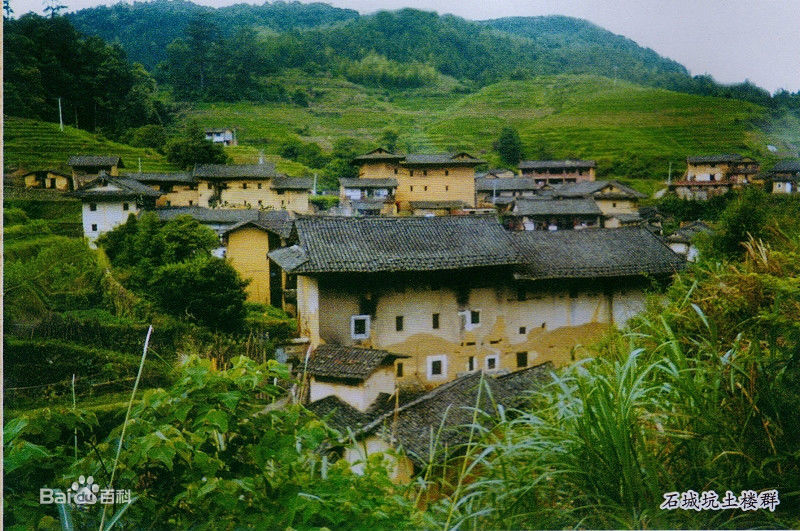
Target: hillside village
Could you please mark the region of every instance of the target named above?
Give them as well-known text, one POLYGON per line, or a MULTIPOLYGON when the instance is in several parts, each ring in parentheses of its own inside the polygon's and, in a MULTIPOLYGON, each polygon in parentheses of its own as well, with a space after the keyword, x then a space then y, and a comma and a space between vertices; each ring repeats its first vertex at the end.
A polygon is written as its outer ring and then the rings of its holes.
POLYGON ((797 528, 800 523, 800 433, 795 412, 800 401, 800 283, 800 92, 769 91, 749 81, 725 84, 586 20, 562 16, 522 16, 479 21, 414 9, 368 14, 318 3, 281 2, 213 8, 182 0, 124 3, 62 13, 67 7, 47 2, 48 16, 13 14, 14 1, 4 3, 4 343, 4 528, 376 529, 797 528), (93 504, 68 497, 102 489, 93 504))
MULTIPOLYGON (((447 154, 398 154, 379 147, 352 160, 359 177, 341 179, 337 204, 323 211, 313 203, 316 180, 279 174, 273 164, 196 164, 191 171, 167 173, 131 173, 119 156, 75 155, 68 160, 71 175, 52 170, 18 172, 27 188, 54 189, 81 200, 84 236, 90 244, 131 217, 152 211, 163 221, 186 215, 215 231, 219 238, 218 256, 226 257, 247 284, 248 301, 275 306, 298 319, 294 337, 279 350, 307 379, 307 388, 298 398, 319 414, 334 414, 334 424, 369 440, 370 453, 398 444, 406 448, 429 445, 431 440, 416 440, 420 425, 407 428, 409 435, 389 440, 370 429, 389 411, 403 412, 430 398, 452 404, 465 398, 446 398, 478 372, 496 376, 497 392, 513 402, 526 381, 535 382, 549 368, 573 362, 576 347, 596 341, 611 327, 621 327, 645 307, 646 294, 656 284, 664 286, 697 255, 693 236, 712 231, 704 222, 690 223, 665 238, 658 209, 640 205, 647 196, 616 181, 596 180, 594 160, 524 160, 513 170, 475 170, 487 164, 466 152, 447 154), (410 397, 394 404, 398 393, 410 397)), ((797 161, 784 161, 765 173, 751 158, 731 154, 687 157, 687 170, 663 190, 682 199, 703 200, 747 187, 768 188, 775 194, 795 194, 800 171, 797 161)), ((414 470, 414 458, 396 465, 395 475, 409 478, 414 470)), ((232 136, 212 137, 213 129, 206 139, 228 145, 232 136)), ((365 457, 353 448, 344 453, 354 462, 365 457)))

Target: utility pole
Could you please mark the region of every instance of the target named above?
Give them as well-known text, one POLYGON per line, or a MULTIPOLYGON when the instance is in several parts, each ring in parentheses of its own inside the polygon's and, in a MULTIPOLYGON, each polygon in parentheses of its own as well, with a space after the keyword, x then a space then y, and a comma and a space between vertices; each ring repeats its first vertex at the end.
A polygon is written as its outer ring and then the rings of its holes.
POLYGON ((668 187, 671 183, 671 177, 672 163, 670 160, 669 166, 668 177, 668 182, 667 180, 668 187))
POLYGON ((317 174, 315 171, 314 175, 313 186, 312 195, 316 196, 317 194, 317 174))
POLYGON ((141 157, 138 157, 138 173, 141 174, 142 172, 142 168, 141 157))
POLYGON ((61 97, 58 98, 59 117, 60 131, 63 132, 64 128, 62 116, 62 112, 61 97))

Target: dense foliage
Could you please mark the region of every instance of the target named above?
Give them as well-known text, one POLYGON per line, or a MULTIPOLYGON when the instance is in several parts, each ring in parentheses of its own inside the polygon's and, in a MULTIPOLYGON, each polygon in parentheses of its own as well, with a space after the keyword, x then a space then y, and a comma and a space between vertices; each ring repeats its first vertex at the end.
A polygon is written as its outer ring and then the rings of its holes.
POLYGON ((522 142, 516 129, 509 127, 504 127, 501 131, 500 135, 493 145, 493 148, 498 152, 503 163, 510 166, 516 166, 524 157, 522 142))
POLYGON ((206 140, 203 130, 196 123, 188 123, 181 133, 168 141, 165 149, 167 161, 179 167, 188 170, 193 168, 195 164, 226 164, 229 158, 222 145, 206 140))
POLYGON ((59 122, 59 97, 63 122, 85 129, 102 132, 110 136, 118 136, 127 128, 158 122, 164 111, 154 97, 155 85, 153 80, 141 65, 129 63, 121 46, 108 44, 97 36, 86 37, 79 33, 66 18, 60 16, 49 18, 28 14, 16 20, 4 21, 4 114, 59 122))
POLYGON ((190 21, 199 15, 208 15, 210 22, 218 27, 223 36, 231 36, 242 28, 255 27, 268 32, 281 32, 327 25, 359 17, 355 10, 336 8, 322 3, 276 2, 253 5, 242 3, 216 9, 182 0, 158 0, 148 2, 119 3, 80 10, 67 16, 78 29, 87 34, 97 35, 107 40, 120 42, 132 60, 142 63, 151 70, 167 57, 165 51, 170 43, 183 36, 190 21))
POLYGON ((241 279, 231 265, 222 259, 211 256, 210 252, 220 245, 215 233, 189 216, 179 216, 165 223, 160 222, 155 214, 147 213, 138 218, 131 215, 126 223, 101 236, 97 242, 106 252, 113 265, 127 277, 124 282, 132 289, 155 303, 161 309, 169 314, 215 329, 231 332, 241 331, 246 314, 244 289, 247 283, 241 279))

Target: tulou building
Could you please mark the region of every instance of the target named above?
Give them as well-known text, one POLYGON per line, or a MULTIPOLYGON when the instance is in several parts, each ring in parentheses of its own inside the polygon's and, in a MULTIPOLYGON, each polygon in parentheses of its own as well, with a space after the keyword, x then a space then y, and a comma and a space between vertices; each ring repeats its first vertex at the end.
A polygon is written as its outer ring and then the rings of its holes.
MULTIPOLYGON (((398 211, 422 214, 445 214, 475 207, 475 167, 485 162, 465 152, 449 154, 412 154, 404 155, 392 153, 381 147, 366 154, 357 157, 351 162, 358 167, 358 180, 377 179, 383 181, 383 189, 392 187, 390 183, 395 183, 394 201, 398 211)), ((351 190, 358 189, 358 183, 348 182, 348 186, 351 190)))
POLYGON ((522 177, 534 179, 537 184, 564 184, 591 181, 595 180, 596 161, 592 160, 526 160, 520 162, 518 166, 522 173, 522 177))
POLYGON ((672 252, 659 237, 640 227, 609 230, 507 232, 493 216, 403 217, 298 217, 286 246, 269 252, 269 257, 296 285, 296 310, 300 335, 306 337, 312 349, 324 344, 382 350, 409 357, 394 360, 395 376, 400 387, 429 388, 479 370, 504 374, 548 361, 559 365, 568 362, 576 345, 596 340, 608 327, 622 324, 644 306, 644 290, 655 281, 663 280, 684 266, 684 259, 672 252))

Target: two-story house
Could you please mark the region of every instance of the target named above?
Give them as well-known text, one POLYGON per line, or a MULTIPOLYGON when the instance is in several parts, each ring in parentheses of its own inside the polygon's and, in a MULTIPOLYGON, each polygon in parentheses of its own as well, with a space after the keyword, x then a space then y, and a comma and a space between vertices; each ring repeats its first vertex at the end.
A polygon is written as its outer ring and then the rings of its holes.
POLYGON ((119 176, 119 169, 126 167, 119 156, 107 156, 82 155, 78 156, 71 156, 66 164, 72 168, 73 189, 77 189, 90 180, 104 172, 108 175, 114 177, 119 176))
POLYGON ((497 207, 501 208, 511 204, 517 198, 526 198, 535 196, 541 190, 544 185, 537 184, 534 179, 528 178, 481 177, 476 177, 475 182, 475 186, 477 202, 477 207, 497 207))
POLYGON ((639 227, 608 230, 506 232, 494 216, 400 217, 337 217, 309 216, 296 219, 289 246, 270 252, 271 260, 296 280, 298 328, 313 349, 323 343, 385 350, 410 357, 396 363, 395 370, 402 385, 432 387, 474 370, 513 371, 546 361, 568 362, 576 345, 596 340, 611 324, 621 324, 644 306, 644 291, 653 278, 665 277, 684 266, 684 260, 671 251, 657 236, 639 227))
POLYGON ((246 208, 288 210, 296 212, 309 212, 308 197, 313 184, 312 179, 287 177, 276 172, 275 165, 271 163, 252 165, 199 164, 194 167, 193 175, 198 185, 198 204, 202 206, 237 208, 246 208))
POLYGON ((347 214, 352 215, 393 215, 397 213, 397 208, 395 202, 395 193, 398 186, 397 178, 341 178, 340 183, 340 210, 348 209, 347 214))
POLYGON ((647 196, 617 181, 610 181, 602 181, 580 182, 572 184, 564 184, 555 188, 552 193, 555 198, 564 199, 590 198, 601 211, 603 218, 601 226, 611 228, 640 223, 642 221, 638 209, 639 201, 647 196))
POLYGON ((595 180, 596 161, 592 160, 579 160, 570 159, 566 160, 529 160, 521 161, 518 166, 521 171, 522 177, 533 178, 537 184, 558 184, 582 182, 595 180))
POLYGON ((475 167, 485 162, 465 152, 450 154, 416 154, 400 155, 380 148, 368 153, 357 157, 352 161, 359 169, 359 179, 396 179, 395 200, 398 211, 411 212, 415 210, 433 213, 450 213, 475 206, 475 167))
POLYGON ((197 206, 199 200, 198 195, 198 185, 197 181, 191 172, 175 172, 171 173, 143 173, 129 174, 126 176, 163 193, 158 199, 156 205, 158 207, 180 207, 197 206))
POLYGON ((102 173, 97 178, 87 182, 71 194, 82 200, 82 215, 84 235, 89 241, 90 245, 94 246, 94 241, 102 234, 112 230, 117 226, 125 222, 131 214, 137 215, 141 210, 153 209, 157 199, 161 194, 150 187, 130 178, 109 175, 102 173))
POLYGON ((722 195, 733 189, 737 189, 750 184, 760 184, 764 182, 758 176, 760 165, 752 159, 738 154, 718 154, 714 155, 695 156, 687 157, 687 171, 680 180, 670 183, 669 189, 674 191, 680 198, 705 200, 716 195, 722 195))
POLYGON ((30 171, 21 175, 26 188, 35 188, 50 189, 65 192, 73 190, 73 181, 72 177, 57 170, 49 169, 39 170, 30 171))

